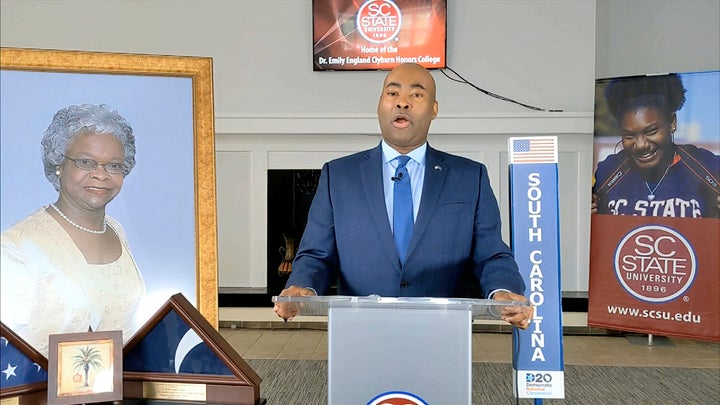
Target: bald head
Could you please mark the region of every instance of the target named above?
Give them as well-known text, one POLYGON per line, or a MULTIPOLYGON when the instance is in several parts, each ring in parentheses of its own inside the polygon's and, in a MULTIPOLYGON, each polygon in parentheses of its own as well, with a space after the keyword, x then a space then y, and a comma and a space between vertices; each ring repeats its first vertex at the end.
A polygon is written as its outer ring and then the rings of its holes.
POLYGON ((412 85, 424 89, 433 102, 436 100, 436 84, 434 78, 427 69, 420 65, 415 63, 405 63, 397 66, 391 71, 389 72, 384 81, 383 90, 388 87, 388 85, 399 83, 399 79, 412 78, 412 85))

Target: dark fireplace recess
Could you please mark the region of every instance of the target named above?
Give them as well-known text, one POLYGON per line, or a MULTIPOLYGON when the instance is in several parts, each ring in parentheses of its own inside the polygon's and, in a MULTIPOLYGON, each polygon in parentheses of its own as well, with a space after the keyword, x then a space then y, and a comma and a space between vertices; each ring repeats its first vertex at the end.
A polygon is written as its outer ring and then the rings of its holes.
POLYGON ((291 271, 292 262, 306 224, 308 212, 317 187, 320 170, 269 170, 268 174, 267 239, 267 270, 268 292, 271 296, 276 295, 283 289, 291 271))
POLYGON ((292 261, 306 224, 308 211, 316 190, 321 170, 281 170, 274 169, 268 170, 267 199, 267 289, 265 293, 252 292, 248 293, 219 293, 219 307, 253 307, 272 306, 271 297, 278 294, 283 289, 291 271, 292 261))

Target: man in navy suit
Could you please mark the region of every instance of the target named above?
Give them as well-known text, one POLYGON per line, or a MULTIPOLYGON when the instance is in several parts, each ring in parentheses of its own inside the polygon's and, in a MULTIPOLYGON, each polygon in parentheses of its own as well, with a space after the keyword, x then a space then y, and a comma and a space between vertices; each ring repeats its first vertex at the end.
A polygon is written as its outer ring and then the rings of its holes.
MULTIPOLYGON (((479 285, 480 296, 500 300, 525 301, 523 281, 511 251, 501 238, 501 222, 497 203, 490 185, 486 167, 480 163, 433 149, 427 143, 429 127, 438 112, 435 81, 426 69, 416 64, 403 64, 392 70, 385 79, 377 110, 383 140, 378 147, 328 162, 323 166, 317 190, 309 211, 307 224, 292 267, 293 271, 281 296, 324 295, 335 281, 339 294, 357 296, 377 295, 391 297, 465 297, 469 281, 479 285), (400 154, 410 157, 406 167, 410 178, 414 224, 406 254, 401 258, 393 238, 393 183, 399 180, 396 173, 400 154)), ((503 319, 520 328, 526 329, 532 316, 532 307, 508 307, 502 314, 503 319)), ((275 312, 286 320, 297 314, 294 305, 275 305, 275 312)))

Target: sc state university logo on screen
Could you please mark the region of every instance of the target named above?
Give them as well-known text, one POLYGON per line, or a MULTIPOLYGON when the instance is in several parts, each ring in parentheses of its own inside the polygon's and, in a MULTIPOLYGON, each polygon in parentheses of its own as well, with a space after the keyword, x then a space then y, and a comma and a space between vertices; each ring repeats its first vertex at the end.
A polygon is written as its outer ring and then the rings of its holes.
POLYGON ((369 0, 362 5, 358 11, 356 23, 359 32, 363 38, 372 43, 379 44, 395 39, 400 30, 402 23, 402 17, 400 9, 393 1, 385 0, 369 0))
POLYGON ((619 243, 615 251, 614 265, 617 278, 625 290, 638 299, 649 302, 660 303, 673 300, 685 293, 692 284, 696 275, 697 258, 691 244, 683 235, 671 228, 659 225, 648 225, 632 229, 619 243))

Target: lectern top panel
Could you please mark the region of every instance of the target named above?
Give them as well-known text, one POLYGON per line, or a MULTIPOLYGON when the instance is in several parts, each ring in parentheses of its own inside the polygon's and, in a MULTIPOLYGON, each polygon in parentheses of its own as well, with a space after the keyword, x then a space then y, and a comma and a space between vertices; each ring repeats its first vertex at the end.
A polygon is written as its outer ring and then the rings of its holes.
POLYGON ((472 311, 472 319, 496 320, 500 319, 500 314, 503 308, 511 306, 529 306, 529 302, 511 301, 503 301, 487 299, 447 298, 421 297, 383 297, 376 295, 364 296, 272 296, 272 302, 280 303, 284 302, 296 304, 298 311, 298 315, 311 316, 321 316, 328 315, 329 308, 349 308, 418 309, 459 310, 472 311))

